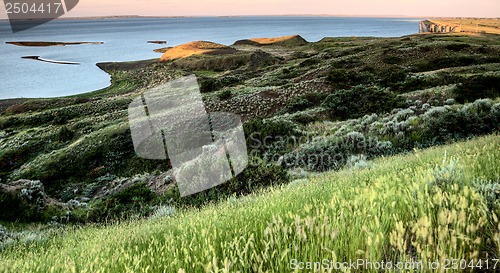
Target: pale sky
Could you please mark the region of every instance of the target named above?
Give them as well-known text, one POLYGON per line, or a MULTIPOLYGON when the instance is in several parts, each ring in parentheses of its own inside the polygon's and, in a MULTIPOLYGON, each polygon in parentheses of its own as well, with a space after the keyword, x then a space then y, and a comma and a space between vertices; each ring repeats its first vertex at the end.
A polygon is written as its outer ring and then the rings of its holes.
MULTIPOLYGON (((276 15, 299 14, 330 15, 363 15, 382 16, 386 15, 425 17, 500 17, 500 0, 361 0, 273 0, 80 0, 79 4, 64 17, 97 16, 123 15, 162 16, 201 16, 205 15, 212 16, 241 15, 276 15)), ((0 19, 7 18, 4 5, 0 5, 0 19)))

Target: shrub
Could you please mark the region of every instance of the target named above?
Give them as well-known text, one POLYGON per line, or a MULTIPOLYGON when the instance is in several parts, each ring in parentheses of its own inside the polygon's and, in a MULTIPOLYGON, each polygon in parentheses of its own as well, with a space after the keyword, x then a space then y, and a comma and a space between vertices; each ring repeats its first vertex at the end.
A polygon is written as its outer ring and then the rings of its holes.
POLYGON ((424 139, 430 143, 437 144, 446 142, 450 140, 462 139, 471 136, 476 136, 491 133, 498 129, 498 120, 496 116, 492 114, 493 107, 490 100, 478 100, 477 102, 463 106, 460 110, 456 110, 448 106, 442 107, 433 107, 424 114, 425 126, 423 132, 424 139))
POLYGON ((284 110, 285 112, 292 113, 305 110, 309 108, 314 106, 310 101, 301 97, 294 99, 293 101, 288 104, 284 110))
POLYGON ((357 169, 364 169, 370 167, 370 165, 367 161, 367 157, 366 156, 361 154, 362 155, 353 155, 348 158, 346 164, 347 167, 357 169))
POLYGON ((493 180, 486 181, 482 179, 477 179, 474 183, 475 189, 485 198, 488 205, 490 209, 492 209, 496 206, 498 206, 498 201, 500 198, 500 184, 497 180, 497 182, 491 181, 493 180))
POLYGON ((244 65, 249 63, 252 55, 253 54, 244 52, 240 54, 231 54, 213 55, 209 57, 199 56, 194 56, 186 58, 182 58, 174 60, 170 65, 174 68, 187 70, 192 71, 196 71, 207 70, 219 72, 231 70, 235 70, 240 67, 244 65))
POLYGON ((435 107, 431 108, 425 112, 423 116, 424 120, 431 121, 435 120, 452 109, 446 107, 438 106, 440 107, 435 107))
POLYGON ((204 79, 200 78, 200 92, 203 93, 209 93, 217 90, 220 88, 215 79, 211 78, 206 78, 204 79))
POLYGON ((364 127, 362 128, 366 128, 378 120, 378 115, 376 114, 373 114, 369 115, 365 115, 361 120, 361 125, 364 127))
POLYGON ((117 220, 126 219, 134 215, 146 216, 150 212, 150 208, 148 205, 155 197, 154 193, 143 183, 138 183, 117 193, 106 199, 94 203, 88 213, 88 220, 92 222, 100 222, 110 220, 117 220))
POLYGON ((494 104, 489 98, 462 106, 445 106, 433 107, 420 101, 415 101, 410 109, 395 109, 389 114, 382 116, 376 114, 366 115, 358 119, 339 122, 329 125, 329 129, 325 130, 326 136, 320 136, 307 143, 302 143, 299 148, 285 154, 280 162, 287 168, 300 167, 315 171, 322 171, 341 168, 345 164, 349 165, 351 157, 364 153, 368 158, 388 154, 410 151, 415 148, 422 148, 467 138, 473 136, 483 135, 498 131, 500 122, 500 103, 494 104), (376 147, 378 141, 380 146, 376 147))
POLYGON ((405 79, 400 85, 397 85, 397 87, 394 91, 404 92, 408 92, 418 90, 422 90, 434 87, 448 85, 458 83, 463 79, 461 77, 456 75, 445 73, 438 73, 428 76, 410 76, 405 79))
POLYGON ((286 170, 279 166, 274 164, 265 164, 268 163, 257 159, 251 159, 251 164, 241 173, 227 182, 205 191, 181 198, 177 187, 173 187, 162 196, 161 199, 169 203, 169 205, 177 206, 200 207, 211 202, 216 202, 232 196, 239 196, 246 195, 263 188, 271 186, 284 184, 289 182, 289 176, 286 170))
POLYGON ((249 75, 242 75, 237 74, 233 75, 229 75, 223 76, 216 78, 201 77, 199 78, 200 88, 200 92, 203 93, 208 93, 216 91, 226 87, 234 86, 240 83, 247 77, 249 77, 249 75))
POLYGON ((317 106, 319 106, 327 96, 327 94, 315 93, 309 93, 305 95, 304 95, 293 100, 285 107, 284 112, 291 113, 307 110, 308 109, 317 106))
POLYGON ((20 167, 31 159, 36 156, 36 154, 42 147, 42 142, 31 140, 26 142, 22 146, 18 147, 8 148, 0 152, 0 179, 7 179, 10 173, 14 170, 20 167))
POLYGON ((261 119, 257 118, 244 123, 244 131, 246 136, 247 144, 248 148, 256 151, 265 152, 269 147, 271 145, 282 140, 281 138, 298 136, 303 135, 296 124, 288 120, 278 119, 261 119))
POLYGON ((282 168, 274 164, 267 164, 263 163, 259 164, 254 164, 257 162, 252 162, 243 172, 223 185, 220 190, 231 194, 242 195, 249 194, 259 189, 271 186, 279 185, 287 183, 289 179, 287 172, 282 168))
POLYGON ((67 113, 62 113, 56 112, 52 121, 52 124, 57 125, 62 125, 67 124, 69 120, 70 120, 75 116, 71 115, 67 115, 67 113))
POLYGON ((299 64, 300 67, 304 67, 311 66, 321 63, 322 62, 318 59, 314 58, 310 58, 308 59, 307 59, 303 61, 299 64))
POLYGON ((308 113, 299 113, 301 114, 294 115, 292 119, 293 121, 298 123, 304 125, 321 120, 323 118, 321 115, 308 113))
POLYGON ((332 84, 333 88, 337 90, 340 89, 348 89, 352 87, 361 84, 371 83, 374 77, 373 74, 367 71, 354 71, 351 69, 332 69, 329 73, 327 77, 327 81, 332 84))
POLYGON ((423 111, 424 110, 426 111, 430 109, 431 109, 431 105, 428 103, 424 103, 424 105, 423 103, 421 107, 423 111))
POLYGON ((467 55, 465 56, 459 56, 441 57, 435 58, 430 60, 422 61, 416 64, 416 72, 432 71, 435 70, 452 67, 467 66, 477 64, 496 63, 500 61, 500 57, 480 57, 467 55))
POLYGON ((312 103, 312 104, 317 105, 321 104, 323 101, 327 96, 327 94, 321 93, 308 93, 304 95, 303 94, 302 98, 307 100, 312 103))
POLYGON ((24 200, 18 196, 13 193, 0 192, 0 207, 2 208, 0 211, 0 220, 5 221, 20 221, 22 222, 28 220, 32 220, 36 214, 34 213, 36 210, 35 206, 30 205, 24 200))
POLYGON ((455 98, 458 102, 462 103, 472 101, 479 99, 492 98, 492 99, 496 98, 500 96, 500 76, 484 75, 476 75, 478 76, 473 76, 465 80, 460 84, 457 87, 454 91, 455 98))
POLYGON ((155 219, 170 217, 174 216, 177 212, 176 208, 172 206, 166 205, 162 205, 154 207, 154 210, 150 218, 155 219))
POLYGON ((0 221, 19 222, 24 223, 48 221, 53 216, 61 213, 60 209, 50 204, 45 204, 45 195, 43 191, 43 185, 38 181, 27 181, 26 187, 19 192, 4 192, 0 191, 0 221))
POLYGON ((368 114, 390 112, 392 109, 397 108, 403 105, 403 99, 390 91, 374 87, 357 86, 348 90, 342 90, 329 95, 324 101, 323 106, 329 109, 331 116, 336 119, 343 119, 358 118, 368 114))
POLYGON ((238 74, 234 75, 228 75, 220 77, 217 81, 220 87, 227 87, 236 85, 242 83, 245 78, 245 77, 249 77, 251 74, 249 73, 250 75, 245 74, 239 75, 238 74))
POLYGON ((446 49, 452 51, 460 51, 465 49, 469 49, 471 46, 471 45, 463 43, 452 43, 454 44, 449 44, 445 46, 446 49))
POLYGON ((483 115, 488 114, 491 110, 493 106, 493 101, 490 99, 479 99, 474 102, 463 107, 463 110, 469 113, 474 114, 483 115))
POLYGON ((392 154, 393 150, 392 144, 387 141, 381 141, 377 138, 373 137, 368 137, 358 132, 351 132, 344 136, 328 139, 322 139, 302 146, 298 149, 285 155, 280 162, 281 165, 288 168, 304 168, 310 171, 320 171, 337 170, 346 165, 353 156, 363 154, 368 159, 384 155, 392 154))
POLYGON ((2 242, 2 241, 10 236, 8 231, 4 226, 0 225, 0 242, 2 242))
POLYGON ((380 79, 379 81, 381 86, 390 88, 391 90, 396 91, 400 90, 402 88, 403 84, 407 77, 407 74, 403 69, 395 67, 392 67, 385 70, 382 70, 378 75, 380 79))
POLYGON ((59 142, 65 142, 69 141, 73 139, 75 135, 75 133, 66 126, 60 126, 62 127, 58 130, 56 135, 55 136, 55 140, 59 142))
POLYGON ((493 124, 497 124, 498 129, 500 129, 500 103, 497 103, 493 105, 491 109, 491 115, 493 123, 493 124))
POLYGON ((395 56, 384 56, 382 59, 383 62, 387 64, 401 64, 403 61, 403 59, 399 57, 395 56))
POLYGON ((447 99, 444 103, 446 105, 452 105, 456 103, 455 99, 449 98, 451 99, 447 99))
POLYGON ((415 114, 415 111, 411 109, 402 109, 400 110, 394 114, 393 119, 395 121, 399 122, 408 120, 409 118, 415 114))
POLYGON ((126 204, 131 203, 138 198, 144 201, 149 201, 153 198, 153 194, 149 188, 143 183, 139 183, 134 185, 115 194, 113 197, 115 199, 120 203, 122 204, 126 204))
POLYGON ((454 56, 452 57, 442 57, 436 58, 429 60, 422 61, 416 64, 417 72, 431 71, 449 67, 466 66, 472 65, 476 62, 475 58, 471 56, 454 56))
POLYGON ((37 204, 41 202, 43 202, 43 200, 42 200, 45 194, 44 192, 44 188, 43 184, 39 181, 30 181, 25 184, 26 187, 22 189, 19 195, 22 198, 29 202, 31 202, 37 204))
POLYGON ((432 180, 430 182, 430 186, 437 186, 444 189, 455 184, 461 184, 463 177, 463 169, 458 163, 457 159, 453 158, 448 160, 446 154, 445 155, 441 164, 441 165, 435 167, 431 172, 432 176, 432 180))
MULTIPOLYGON (((358 58, 354 57, 348 57, 350 58, 345 58, 334 62, 333 64, 332 62, 332 67, 337 68, 341 68, 345 69, 345 68, 349 69, 350 68, 354 68, 358 67, 362 64, 360 60, 358 58)), ((344 56, 355 53, 356 52, 349 51, 345 51, 347 52, 340 52, 339 54, 342 56, 344 56)))
POLYGON ((226 89, 217 94, 217 97, 221 100, 227 100, 231 98, 232 96, 232 91, 230 89, 226 89))

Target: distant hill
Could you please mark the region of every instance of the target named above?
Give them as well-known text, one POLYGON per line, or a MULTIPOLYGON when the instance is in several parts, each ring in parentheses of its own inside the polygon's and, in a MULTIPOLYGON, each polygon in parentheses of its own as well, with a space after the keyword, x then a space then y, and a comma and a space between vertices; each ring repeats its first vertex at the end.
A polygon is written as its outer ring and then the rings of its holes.
POLYGON ((274 38, 253 38, 249 39, 239 40, 234 43, 234 45, 240 45, 261 46, 277 45, 282 46, 300 46, 308 44, 308 43, 304 38, 299 35, 293 35, 291 36, 286 36, 274 38))
POLYGON ((230 47, 224 45, 206 41, 197 41, 195 42, 191 42, 167 49, 160 59, 160 62, 164 62, 169 61, 176 59, 183 58, 195 55, 208 54, 229 54, 234 53, 238 51, 230 47))

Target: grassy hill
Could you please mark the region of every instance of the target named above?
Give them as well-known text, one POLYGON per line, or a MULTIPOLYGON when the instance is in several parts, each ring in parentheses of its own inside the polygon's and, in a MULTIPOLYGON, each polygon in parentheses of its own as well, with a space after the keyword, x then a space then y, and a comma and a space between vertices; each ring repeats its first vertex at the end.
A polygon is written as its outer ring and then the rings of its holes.
MULTIPOLYGON (((288 185, 270 188, 240 199, 230 198, 224 202, 207 206, 199 210, 172 211, 167 216, 127 222, 108 226, 93 226, 63 229, 62 234, 0 252, 0 272, 286 272, 299 261, 320 261, 324 259, 342 262, 361 258, 376 262, 383 261, 402 262, 423 261, 424 268, 428 268, 430 262, 453 258, 472 260, 497 258, 500 250, 499 209, 497 199, 500 188, 498 183, 500 176, 500 139, 497 134, 472 140, 425 150, 417 150, 409 154, 373 160, 367 168, 353 167, 337 172, 330 172, 311 178, 295 181, 288 185)), ((380 272, 365 267, 366 272, 380 272)))

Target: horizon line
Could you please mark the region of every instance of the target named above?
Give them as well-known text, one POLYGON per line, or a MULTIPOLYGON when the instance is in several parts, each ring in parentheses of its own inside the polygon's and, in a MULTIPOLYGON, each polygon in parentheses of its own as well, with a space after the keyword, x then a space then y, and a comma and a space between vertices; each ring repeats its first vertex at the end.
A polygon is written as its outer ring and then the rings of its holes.
MULTIPOLYGON (((366 18, 374 18, 405 19, 403 18, 412 19, 441 19, 445 18, 454 19, 500 19, 500 17, 479 17, 457 16, 425 16, 385 14, 385 15, 339 14, 277 14, 255 15, 136 15, 131 14, 127 15, 108 15, 86 16, 74 16, 69 17, 61 16, 52 20, 78 20, 111 19, 117 19, 121 18, 124 19, 147 18, 218 18, 251 17, 323 17, 366 18)), ((43 18, 21 19, 0 18, 0 21, 5 21, 16 20, 25 21, 38 20, 43 18)))
MULTIPOLYGON (((349 14, 284 14, 262 15, 184 15, 178 16, 146 15, 110 15, 88 16, 59 17, 54 19, 55 20, 89 19, 100 19, 123 18, 131 18, 129 19, 138 18, 219 18, 242 17, 353 17, 357 18, 361 17, 368 18, 453 18, 488 19, 500 19, 500 17, 478 17, 456 16, 432 16, 398 15, 371 15, 349 14)), ((0 21, 9 21, 9 18, 1 18, 0 21)), ((35 20, 42 19, 44 18, 35 18, 29 20, 35 20)))

